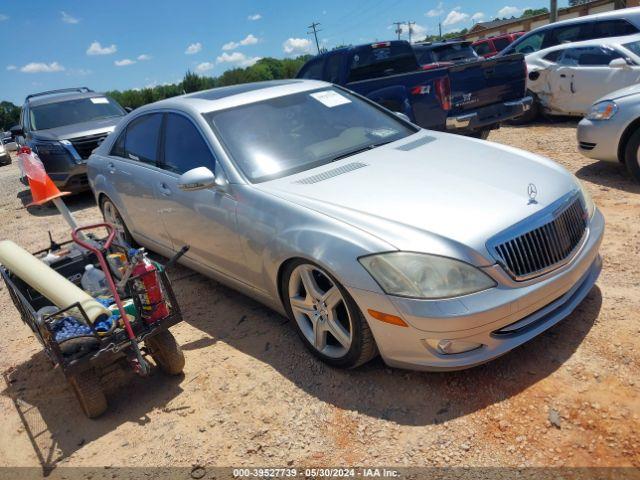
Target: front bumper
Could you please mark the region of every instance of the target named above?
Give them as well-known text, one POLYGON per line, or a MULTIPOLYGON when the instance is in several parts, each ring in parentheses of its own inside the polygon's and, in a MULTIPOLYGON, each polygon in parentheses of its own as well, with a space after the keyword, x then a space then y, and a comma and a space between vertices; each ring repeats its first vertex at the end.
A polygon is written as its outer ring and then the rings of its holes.
POLYGON ((586 119, 581 120, 578 125, 577 131, 578 151, 583 155, 587 157, 599 160, 618 161, 618 152, 620 137, 620 128, 614 119, 601 121, 594 121, 586 119))
POLYGON ((458 133, 483 129, 489 126, 493 126, 499 123, 519 116, 528 111, 531 107, 533 100, 531 95, 515 101, 511 101, 490 105, 469 113, 448 117, 446 121, 446 130, 454 133, 458 133))
POLYGON ((588 228, 586 239, 578 252, 571 261, 545 276, 525 282, 514 282, 497 264, 485 269, 499 284, 496 288, 454 299, 440 300, 428 300, 406 299, 352 288, 348 289, 365 315, 371 328, 384 361, 391 366, 420 370, 441 371, 465 369, 487 362, 504 354, 533 338, 568 316, 591 290, 602 268, 602 262, 598 252, 604 231, 604 218, 597 209, 588 228), (431 346, 439 340, 450 340, 481 344, 479 348, 464 353, 442 354, 431 346), (368 315, 368 309, 399 315, 409 326, 401 327, 381 322, 368 315))

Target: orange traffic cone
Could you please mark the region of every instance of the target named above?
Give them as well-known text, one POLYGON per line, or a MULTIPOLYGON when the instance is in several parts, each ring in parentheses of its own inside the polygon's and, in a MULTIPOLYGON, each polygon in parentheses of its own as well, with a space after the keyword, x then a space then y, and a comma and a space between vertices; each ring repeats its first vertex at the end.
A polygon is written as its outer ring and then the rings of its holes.
POLYGON ((54 199, 70 194, 70 192, 61 192, 53 182, 48 175, 45 175, 44 182, 37 181, 27 176, 31 191, 32 199, 33 201, 26 206, 42 205, 54 199))

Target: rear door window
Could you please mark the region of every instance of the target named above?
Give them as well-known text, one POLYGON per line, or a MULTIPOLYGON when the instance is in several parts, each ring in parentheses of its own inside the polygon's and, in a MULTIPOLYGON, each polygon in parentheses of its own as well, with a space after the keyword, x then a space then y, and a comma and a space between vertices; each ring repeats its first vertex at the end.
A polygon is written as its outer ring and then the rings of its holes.
POLYGON ((633 34, 638 32, 638 29, 627 21, 623 19, 616 19, 614 20, 610 20, 596 21, 593 26, 592 38, 603 38, 633 34))
POLYGON ((513 50, 509 49, 509 53, 520 53, 525 54, 533 53, 541 49, 545 39, 547 32, 543 31, 544 32, 533 33, 528 36, 516 45, 513 50))
POLYGON ((156 113, 142 116, 135 119, 128 124, 124 139, 124 157, 133 160, 152 164, 156 164, 161 123, 162 118, 162 114, 156 113))
POLYGON ((164 139, 164 154, 161 167, 174 173, 181 174, 198 167, 208 167, 213 173, 215 164, 214 158, 207 144, 202 135, 190 119, 182 115, 169 113, 166 116, 164 139))
POLYGON ((322 80, 323 69, 324 63, 323 58, 318 58, 310 61, 303 68, 299 75, 299 78, 312 79, 322 80))
POLYGON ((566 43, 578 41, 581 37, 581 24, 571 25, 558 27, 551 29, 545 37, 542 48, 546 48, 566 43))

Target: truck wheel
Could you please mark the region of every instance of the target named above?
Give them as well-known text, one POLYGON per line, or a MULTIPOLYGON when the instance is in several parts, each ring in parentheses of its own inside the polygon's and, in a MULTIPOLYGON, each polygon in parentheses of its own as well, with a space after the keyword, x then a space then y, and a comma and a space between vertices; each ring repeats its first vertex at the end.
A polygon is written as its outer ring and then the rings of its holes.
POLYGON ((100 385, 99 378, 94 369, 89 369, 67 379, 72 388, 78 400, 83 411, 88 418, 96 418, 105 412, 107 408, 107 401, 104 393, 100 385))
POLYGON ((629 139, 625 148, 625 164, 630 174, 636 182, 640 182, 640 130, 636 130, 629 139))
POLYGON ((170 375, 177 375, 183 372, 185 361, 184 355, 174 336, 167 329, 145 340, 147 346, 151 351, 151 355, 162 371, 170 375))

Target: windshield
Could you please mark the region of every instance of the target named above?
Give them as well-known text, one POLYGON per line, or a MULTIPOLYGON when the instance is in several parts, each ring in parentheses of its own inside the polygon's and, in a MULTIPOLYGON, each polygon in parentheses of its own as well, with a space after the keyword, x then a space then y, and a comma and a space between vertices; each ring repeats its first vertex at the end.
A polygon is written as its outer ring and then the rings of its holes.
POLYGON ((471 44, 453 44, 435 48, 433 54, 436 62, 443 62, 450 61, 452 62, 467 59, 476 59, 477 55, 470 45, 471 44))
POLYGON ((203 115, 216 132, 238 166, 249 180, 255 183, 282 177, 320 166, 352 154, 406 137, 416 131, 395 117, 348 93, 334 88, 303 92, 213 112, 203 115))
POLYGON ((31 107, 29 110, 31 126, 32 130, 42 130, 112 117, 121 116, 126 114, 123 108, 113 100, 107 97, 91 97, 58 102, 31 107))

